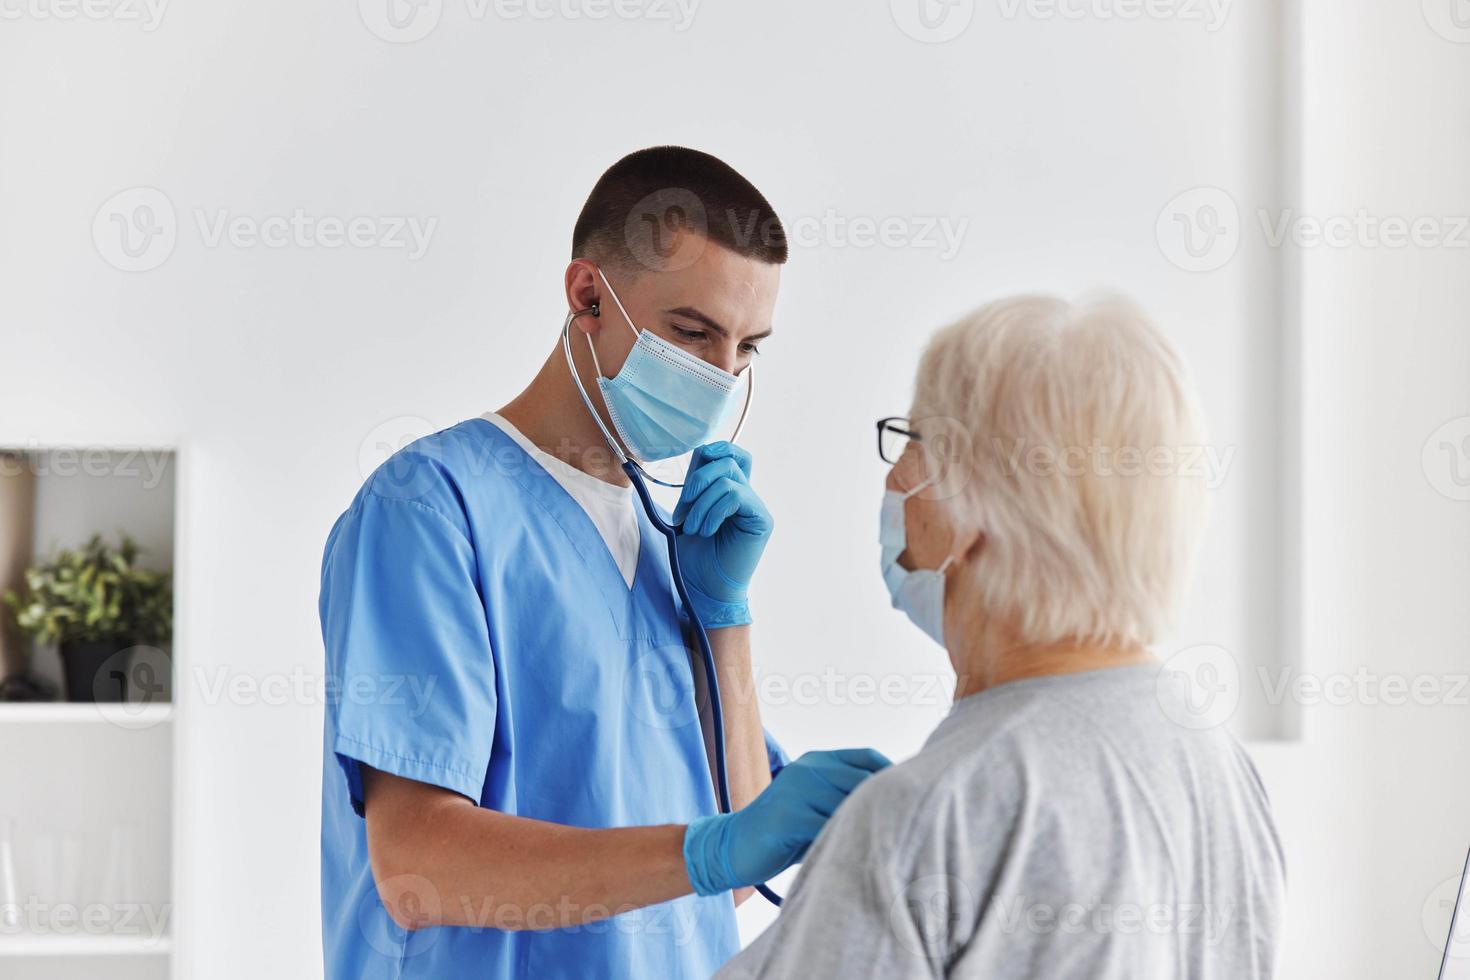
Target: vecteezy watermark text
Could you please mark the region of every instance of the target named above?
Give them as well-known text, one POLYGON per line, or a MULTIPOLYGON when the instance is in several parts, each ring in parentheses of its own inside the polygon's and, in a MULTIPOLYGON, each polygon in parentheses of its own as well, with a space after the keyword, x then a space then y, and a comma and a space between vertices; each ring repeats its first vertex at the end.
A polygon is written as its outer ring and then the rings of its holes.
POLYGON ((142 489, 152 490, 160 485, 172 459, 172 452, 141 449, 116 449, 109 447, 60 447, 43 449, 39 442, 33 441, 26 446, 0 448, 0 477, 12 477, 27 473, 35 475, 68 478, 77 476, 139 478, 142 489))
POLYGON ((287 214, 236 214, 227 209, 195 209, 193 213, 201 239, 207 248, 215 248, 224 244, 243 249, 261 246, 269 248, 343 248, 405 250, 409 261, 416 261, 425 254, 438 223, 438 217, 421 218, 411 215, 361 215, 345 219, 333 215, 314 216, 299 207, 287 214))
POLYGON ((1095 438, 1090 445, 1061 447, 1045 444, 1028 444, 1024 438, 1017 438, 1008 446, 1000 439, 993 439, 993 446, 1009 475, 1024 472, 1043 477, 1058 474, 1070 477, 1089 475, 1105 477, 1173 476, 1202 479, 1207 489, 1214 489, 1223 484, 1235 456, 1236 447, 1227 447, 1223 452, 1214 446, 1110 446, 1095 438))
POLYGON ((1000 920, 1003 931, 1013 934, 1023 932, 1041 935, 1114 934, 1199 935, 1204 937, 1206 945, 1213 947, 1224 939, 1234 918, 1234 908, 1229 904, 1106 901, 1099 898, 1087 901, 1063 902, 1031 901, 1022 895, 1000 900, 1000 920))
POLYGON ((140 937, 154 942, 165 936, 172 909, 169 903, 158 905, 134 902, 101 902, 79 903, 60 901, 44 901, 34 895, 20 901, 0 903, 0 936, 35 934, 66 936, 83 935, 140 937))
MULTIPOLYGON (((492 18, 502 22, 587 21, 624 20, 667 24, 676 33, 687 31, 693 23, 700 0, 464 0, 463 18, 478 23, 492 18)), ((415 43, 427 37, 439 27, 444 14, 445 0, 358 0, 359 16, 364 26, 381 40, 397 44, 415 43)))
POLYGON ((504 901, 495 895, 445 895, 427 877, 410 873, 386 877, 364 893, 357 908, 357 924, 370 947, 395 959, 415 957, 434 947, 444 931, 427 927, 447 921, 458 922, 471 929, 526 930, 558 929, 568 934, 658 936, 680 948, 695 941, 699 933, 699 908, 686 902, 670 902, 644 907, 575 902, 564 894, 554 900, 530 903, 504 901))
POLYGON ((877 247, 894 250, 909 249, 937 252, 940 261, 948 261, 958 254, 970 223, 969 218, 944 215, 889 215, 881 217, 842 214, 830 208, 820 215, 798 215, 786 224, 788 241, 797 247, 866 249, 877 247))
POLYGON ((170 0, 0 0, 0 21, 46 21, 67 22, 76 21, 136 23, 143 32, 153 32, 159 27, 170 0))
POLYGON ((195 667, 195 679, 203 703, 210 706, 225 703, 236 705, 323 705, 342 704, 407 707, 409 718, 418 718, 429 708, 438 680, 435 674, 356 673, 343 675, 313 673, 298 665, 287 671, 259 675, 239 673, 226 666, 209 668, 195 667))
POLYGON ((1038 20, 1089 21, 1136 21, 1149 20, 1200 23, 1210 33, 1218 31, 1227 19, 1234 0, 996 0, 1002 16, 1009 20, 1025 17, 1038 20))
MULTIPOLYGON (((240 212, 228 207, 200 207, 189 210, 200 243, 206 248, 328 250, 348 249, 402 252, 410 262, 420 260, 427 251, 438 225, 438 217, 403 214, 360 214, 345 216, 314 212, 302 207, 271 213, 240 212)), ((181 222, 171 199, 158 188, 137 186, 118 192, 102 204, 93 218, 92 238, 99 255, 114 268, 130 272, 150 271, 162 265, 174 251, 180 235, 181 222)))
MULTIPOLYGON (((1470 214, 1378 214, 1364 207, 1337 213, 1314 214, 1291 208, 1257 208, 1254 215, 1262 243, 1270 249, 1376 249, 1470 250, 1470 214)), ((1190 272, 1210 272, 1225 267, 1237 254, 1251 224, 1232 195, 1220 187, 1204 186, 1185 191, 1168 202, 1156 220, 1156 239, 1161 252, 1173 265, 1190 272)))
POLYGON ((1160 708, 1171 721, 1190 729, 1210 729, 1229 722, 1241 702, 1244 689, 1254 683, 1261 702, 1274 707, 1289 703, 1306 708, 1462 708, 1470 706, 1470 673, 1457 672, 1385 673, 1361 664, 1348 670, 1319 673, 1304 671, 1289 665, 1256 665, 1252 671, 1243 670, 1238 660, 1225 648, 1215 644, 1199 644, 1178 650, 1162 663, 1156 679, 1156 694, 1160 708))

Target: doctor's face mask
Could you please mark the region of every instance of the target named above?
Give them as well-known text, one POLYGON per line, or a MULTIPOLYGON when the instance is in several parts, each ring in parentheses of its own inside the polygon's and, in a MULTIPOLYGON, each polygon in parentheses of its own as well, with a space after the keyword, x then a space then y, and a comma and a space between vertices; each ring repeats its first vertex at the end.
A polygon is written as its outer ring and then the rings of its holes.
POLYGON ((658 461, 682 455, 711 440, 735 405, 739 378, 634 324, 603 271, 598 270, 601 280, 636 340, 621 369, 610 379, 604 376, 593 347, 592 352, 600 389, 611 420, 626 449, 641 461, 658 461))

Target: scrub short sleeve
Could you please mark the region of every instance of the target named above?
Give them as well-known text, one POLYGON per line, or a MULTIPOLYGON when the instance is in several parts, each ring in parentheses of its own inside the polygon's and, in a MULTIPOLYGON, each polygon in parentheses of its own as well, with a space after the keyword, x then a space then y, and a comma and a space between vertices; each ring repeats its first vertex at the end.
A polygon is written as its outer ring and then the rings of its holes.
POLYGON ((769 731, 763 728, 764 742, 767 753, 770 772, 774 776, 789 763, 790 759, 786 752, 769 731))
POLYGON ((327 656, 329 736, 346 779, 354 812, 364 812, 359 764, 451 790, 479 802, 489 761, 496 719, 495 675, 486 611, 478 586, 475 551, 460 527, 437 510, 416 500, 379 496, 368 491, 344 517, 330 540, 322 574, 321 618, 327 656))

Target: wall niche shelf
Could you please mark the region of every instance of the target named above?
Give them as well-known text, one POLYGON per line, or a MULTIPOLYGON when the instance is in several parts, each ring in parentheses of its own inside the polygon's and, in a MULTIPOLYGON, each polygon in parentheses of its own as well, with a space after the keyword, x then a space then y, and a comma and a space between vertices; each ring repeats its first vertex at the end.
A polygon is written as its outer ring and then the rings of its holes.
MULTIPOLYGON (((23 789, 0 794, 0 975, 10 980, 76 980, 99 977, 121 980, 167 980, 174 972, 175 839, 177 708, 172 701, 175 645, 168 644, 150 665, 151 690, 134 682, 139 654, 118 654, 131 699, 110 704, 78 701, 0 702, 0 786, 23 789)), ((140 545, 139 565, 171 573, 176 567, 178 449, 169 446, 8 444, 0 435, 0 592, 19 586, 24 569, 82 545, 96 533, 115 546, 124 532, 140 545)), ((60 652, 53 645, 33 644, 17 635, 10 610, 0 606, 0 663, 8 675, 24 670, 66 696, 60 652)))

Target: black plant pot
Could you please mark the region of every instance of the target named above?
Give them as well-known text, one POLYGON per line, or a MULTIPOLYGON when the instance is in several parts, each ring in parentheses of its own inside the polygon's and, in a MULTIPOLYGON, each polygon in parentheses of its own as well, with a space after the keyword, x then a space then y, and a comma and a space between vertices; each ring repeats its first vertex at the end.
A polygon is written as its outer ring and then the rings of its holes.
POLYGON ((60 653, 63 663, 67 701, 73 702, 121 702, 127 699, 127 664, 124 658, 114 658, 116 654, 129 648, 132 644, 122 640, 102 641, 71 641, 60 644, 60 653))

